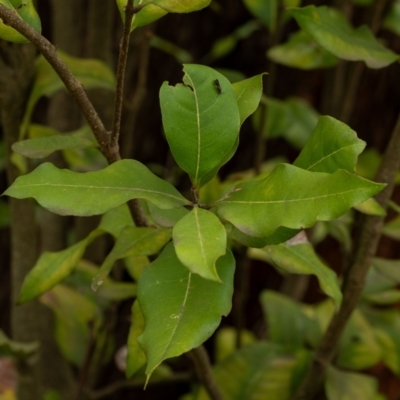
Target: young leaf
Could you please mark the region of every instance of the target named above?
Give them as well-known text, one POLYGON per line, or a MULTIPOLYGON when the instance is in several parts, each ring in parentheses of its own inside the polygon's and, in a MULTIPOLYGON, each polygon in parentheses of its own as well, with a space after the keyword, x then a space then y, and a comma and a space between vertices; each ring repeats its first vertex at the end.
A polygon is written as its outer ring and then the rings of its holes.
MULTIPOLYGON (((242 348, 234 353, 214 368, 215 379, 225 398, 231 400, 253 400, 257 399, 280 400, 289 400, 293 376, 297 362, 296 357, 284 350, 281 346, 271 343, 260 342, 242 348)), ((196 400, 210 400, 203 388, 202 388, 196 400)))
POLYGON ((181 219, 173 228, 173 240, 176 254, 181 263, 193 273, 198 274, 204 278, 221 282, 216 269, 216 262, 219 257, 223 256, 226 252, 227 241, 225 228, 217 217, 209 211, 194 207, 191 212, 181 219))
POLYGON ((159 228, 161 229, 127 226, 121 231, 113 248, 104 261, 99 271, 93 279, 92 288, 95 292, 102 284, 110 272, 115 262, 119 259, 132 256, 148 256, 156 253, 171 239, 171 231, 168 229, 159 228))
POLYGON ((400 2, 399 0, 395 0, 391 5, 389 10, 383 22, 383 26, 387 29, 398 35, 400 35, 400 2))
POLYGON ((290 273, 299 274, 312 274, 317 277, 322 290, 334 300, 337 309, 339 307, 342 299, 342 294, 338 282, 336 274, 323 263, 317 255, 310 243, 291 244, 290 242, 287 244, 283 244, 268 246, 263 249, 250 249, 249 256, 252 258, 260 259, 269 263, 280 269, 290 273))
POLYGON ((370 376, 354 372, 342 371, 331 366, 328 366, 326 379, 325 383, 325 387, 328 400, 343 400, 352 399, 375 400, 378 388, 377 379, 370 376))
POLYGON ((289 67, 307 70, 322 68, 329 68, 335 66, 338 61, 336 57, 322 47, 318 45, 314 39, 304 31, 298 31, 290 36, 289 40, 282 44, 271 47, 267 53, 268 57, 274 62, 285 65, 289 67))
POLYGON ((357 134, 345 124, 329 116, 320 117, 317 125, 300 154, 293 164, 298 167, 313 172, 320 172, 333 173, 339 169, 344 169, 351 173, 354 173, 358 157, 365 147, 365 142, 357 138, 357 134))
MULTIPOLYGON (((30 25, 34 29, 39 32, 41 32, 41 22, 39 17, 35 9, 33 0, 17 1, 4 0, 0 0, 0 4, 10 9, 15 11, 23 21, 30 25)), ((30 41, 14 29, 9 26, 5 25, 3 21, 0 18, 0 39, 16 43, 26 43, 30 41)))
POLYGON ((127 204, 124 204, 112 209, 102 216, 100 223, 98 228, 103 230, 109 233, 116 238, 120 235, 121 231, 127 226, 134 226, 134 224, 131 213, 127 204))
MULTIPOLYGON (((70 56, 58 50, 58 53, 76 79, 87 89, 94 88, 103 88, 111 90, 115 90, 115 78, 111 69, 104 63, 95 59, 84 59, 70 56)), ((50 96, 59 90, 66 88, 60 78, 44 57, 40 56, 36 61, 36 74, 34 82, 27 104, 20 130, 20 140, 26 134, 33 110, 38 100, 43 96, 50 96)))
POLYGON ((166 81, 162 86, 160 92, 160 99, 163 123, 167 139, 174 157, 181 168, 188 173, 194 185, 200 187, 213 178, 212 172, 216 173, 222 161, 226 162, 227 155, 231 155, 231 150, 237 140, 240 124, 240 117, 235 94, 231 84, 223 75, 208 67, 194 64, 184 65, 185 74, 183 80, 185 85, 179 84, 172 88, 166 81))
POLYGON ((240 116, 240 124, 242 124, 250 115, 254 113, 258 106, 260 102, 261 97, 263 88, 263 83, 262 79, 264 74, 261 74, 232 84, 235 94, 239 110, 240 116))
POLYGON ((121 160, 99 171, 84 173, 77 173, 67 170, 60 170, 50 163, 43 163, 31 173, 20 177, 10 186, 4 194, 17 198, 25 198, 32 197, 36 199, 39 204, 53 212, 62 215, 87 216, 101 214, 134 198, 141 198, 153 202, 160 208, 176 208, 190 204, 172 185, 154 175, 147 167, 135 160, 121 160))
POLYGON ((364 26, 354 29, 347 21, 343 15, 336 10, 325 6, 317 7, 311 5, 306 7, 291 10, 291 14, 296 20, 300 27, 312 37, 321 46, 338 57, 350 61, 364 61, 369 68, 383 68, 398 60, 399 56, 379 43, 368 27, 364 26))
POLYGON ((339 170, 332 174, 309 172, 291 165, 281 164, 265 179, 251 181, 238 185, 237 190, 228 197, 217 204, 217 211, 221 218, 225 219, 250 236, 270 236, 281 226, 293 229, 299 229, 313 226, 317 220, 327 221, 338 218, 354 205, 362 202, 381 191, 384 185, 371 182, 351 174, 344 170, 339 170))
POLYGON ((233 291, 233 278, 235 261, 230 251, 217 261, 217 271, 223 283, 207 280, 191 272, 181 264, 176 255, 173 245, 168 244, 156 261, 145 268, 138 285, 138 298, 146 323, 146 327, 143 333, 139 338, 139 343, 146 353, 147 361, 146 374, 149 378, 156 367, 165 359, 180 355, 198 346, 210 337, 219 324, 222 316, 228 314, 231 308, 231 302, 233 291))
MULTIPOLYGON (((134 15, 131 27, 131 31, 138 27, 149 24, 154 21, 162 17, 168 13, 187 13, 200 10, 206 7, 210 4, 211 0, 183 0, 179 1, 173 0, 153 0, 136 14, 134 15)), ((127 0, 117 0, 117 3, 122 19, 125 20, 125 14, 124 9, 127 3, 127 0)), ((137 6, 144 3, 142 0, 134 0, 134 5, 137 6)))
MULTIPOLYGON (((75 131, 68 133, 60 133, 55 135, 20 141, 13 144, 12 150, 29 158, 44 158, 56 151, 70 149, 97 147, 98 144, 89 127, 86 125, 75 131)), ((34 128, 38 129, 37 124, 34 128)))
POLYGON ((25 278, 21 290, 18 301, 19 305, 35 298, 48 291, 70 274, 80 259, 81 259, 86 248, 94 239, 103 233, 101 230, 95 229, 89 236, 72 246, 64 250, 57 252, 44 252, 35 265, 25 278))
POLYGON ((143 332, 145 325, 144 317, 143 316, 138 302, 137 300, 133 303, 131 312, 132 316, 131 320, 131 324, 128 337, 127 346, 127 358, 126 377, 130 378, 142 367, 146 364, 146 356, 141 348, 137 339, 143 332))

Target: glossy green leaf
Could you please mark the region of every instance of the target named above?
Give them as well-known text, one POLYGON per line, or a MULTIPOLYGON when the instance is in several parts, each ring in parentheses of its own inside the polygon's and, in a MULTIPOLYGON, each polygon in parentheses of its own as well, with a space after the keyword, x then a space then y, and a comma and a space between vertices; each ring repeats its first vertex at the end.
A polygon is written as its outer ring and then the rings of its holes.
POLYGON ((238 106, 240 115, 240 123, 242 124, 250 115, 254 113, 258 106, 260 102, 263 88, 263 75, 265 74, 261 74, 235 83, 232 86, 234 90, 237 101, 238 106))
POLYGON ((173 245, 168 244, 156 261, 145 268, 139 282, 138 293, 138 298, 146 323, 146 327, 143 333, 139 338, 139 343, 144 350, 147 358, 146 374, 149 378, 155 368, 165 359, 180 355, 198 346, 211 336, 220 323, 221 317, 230 313, 233 290, 234 259, 229 249, 226 255, 217 260, 217 271, 222 283, 211 281, 192 273, 180 263, 175 253, 173 245))
POLYGON ((316 322, 305 314, 298 303, 288 297, 274 291, 266 290, 261 293, 260 298, 260 302, 263 308, 265 318, 267 322, 269 340, 287 347, 293 349, 305 347, 310 330, 318 330, 318 326, 316 322))
MULTIPOLYGON (((287 352, 277 345, 270 343, 260 342, 255 344, 244 347, 234 353, 214 368, 214 375, 218 386, 227 400, 255 400, 259 399, 278 400, 289 400, 291 393, 292 378, 296 365, 297 360, 293 355, 287 352)), ((210 400, 203 388, 198 395, 197 400, 210 400)))
POLYGON ((180 167, 188 173, 193 183, 199 187, 211 180, 221 165, 222 161, 226 162, 226 156, 232 154, 231 150, 237 141, 240 124, 240 117, 235 93, 229 81, 222 75, 209 67, 192 64, 184 65, 185 74, 183 80, 185 85, 179 84, 173 87, 166 82, 162 85, 160 92, 160 99, 163 123, 167 139, 174 157, 180 167), (219 89, 216 85, 215 79, 219 81, 219 89))
POLYGON ((103 232, 95 229, 89 236, 72 246, 64 250, 57 252, 43 252, 39 259, 33 268, 25 278, 23 283, 18 301, 21 304, 31 300, 39 296, 48 291, 70 274, 80 259, 81 259, 86 248, 92 241, 103 232))
POLYGON ((318 45, 314 39, 310 35, 303 31, 298 31, 290 36, 287 42, 272 47, 268 50, 267 54, 270 59, 275 62, 289 67, 302 69, 303 70, 311 70, 321 68, 329 68, 335 66, 338 61, 336 57, 322 47, 318 45))
POLYGON ((244 3, 248 10, 257 18, 264 23, 267 28, 272 32, 276 29, 278 12, 278 0, 244 0, 244 3))
POLYGON ((318 124, 298 157, 293 164, 298 167, 309 171, 318 172, 333 173, 340 169, 344 169, 354 174, 358 155, 362 152, 365 147, 365 142, 357 138, 357 134, 345 124, 331 117, 324 116, 319 118, 318 124))
POLYGON ((6 336, 2 330, 0 330, 0 357, 14 357, 22 359, 30 357, 36 353, 39 347, 39 343, 37 342, 24 343, 22 342, 13 341, 6 336))
MULTIPOLYGON (((25 22, 38 32, 41 32, 41 22, 39 17, 35 9, 33 0, 0 0, 0 4, 10 9, 15 10, 16 14, 25 22)), ((0 39, 16 43, 26 43, 30 41, 25 37, 15 30, 9 26, 5 25, 0 18, 0 39)))
MULTIPOLYGON (((88 125, 83 127, 75 131, 68 133, 60 134, 33 139, 29 139, 13 143, 12 150, 29 158, 44 158, 56 151, 69 149, 82 148, 97 147, 98 144, 88 125)), ((34 129, 41 129, 36 125, 34 129)))
MULTIPOLYGON (((187 13, 200 10, 208 6, 211 0, 183 0, 179 1, 173 0, 152 0, 138 13, 134 15, 131 27, 131 31, 138 27, 149 24, 169 13, 187 13)), ((124 8, 127 4, 127 0, 117 0, 117 4, 123 21, 125 18, 124 8)), ((146 3, 142 0, 134 0, 134 5, 136 6, 146 3)))
POLYGON ((176 254, 181 263, 193 273, 198 274, 204 278, 214 280, 220 282, 216 267, 216 261, 226 253, 227 240, 225 228, 217 217, 211 212, 198 207, 194 207, 191 212, 181 219, 173 228, 173 240, 176 254))
POLYGON ((400 35, 400 2, 399 0, 395 0, 391 5, 389 10, 385 17, 383 22, 383 26, 387 29, 399 35, 400 35))
POLYGON ((325 388, 328 400, 353 400, 357 399, 370 400, 374 400, 378 390, 378 386, 376 378, 363 374, 353 372, 343 371, 328 365, 325 383, 325 388))
POLYGON ((55 339, 61 351, 65 358, 77 366, 82 366, 84 362, 90 338, 90 324, 95 330, 98 327, 99 317, 98 309, 95 303, 76 291, 64 285, 58 285, 50 291, 46 293, 41 297, 40 301, 52 310, 55 315, 55 339))
POLYGON ((290 273, 299 274, 312 274, 317 277, 322 290, 333 299, 337 308, 339 307, 342 297, 336 274, 323 263, 317 255, 310 243, 305 243, 293 244, 289 242, 287 244, 283 244, 268 246, 263 249, 250 249, 249 254, 250 258, 257 258, 272 264, 276 267, 290 273))
MULTIPOLYGON (((87 89, 96 88, 104 88, 114 91, 116 82, 114 75, 111 69, 102 61, 94 59, 84 59, 70 56, 58 50, 58 53, 76 79, 87 89)), ((23 139, 27 131, 33 110, 38 100, 43 96, 50 96, 61 89, 65 89, 65 85, 57 74, 44 57, 40 56, 36 61, 36 74, 32 89, 28 101, 20 130, 20 139, 23 139)))
POLYGON ((144 317, 143 317, 138 301, 135 301, 132 306, 131 315, 131 324, 128 337, 127 346, 127 359, 126 374, 127 378, 131 378, 136 372, 146 364, 146 356, 139 344, 137 339, 143 332, 145 325, 144 317))
POLYGON ((128 256, 130 257, 125 257, 124 260, 125 266, 130 276, 136 281, 138 281, 144 269, 150 262, 149 258, 146 256, 128 256))
POLYGON ((113 248, 104 261, 99 271, 93 279, 92 285, 92 289, 96 291, 103 283, 105 278, 108 276, 115 262, 120 259, 132 256, 148 256, 156 253, 171 239, 171 232, 169 229, 159 228, 160 229, 142 227, 126 226, 119 235, 113 248))
POLYGON ((357 370, 362 370, 371 367, 381 361, 382 355, 381 347, 376 337, 373 327, 359 310, 356 309, 352 314, 350 319, 340 339, 338 357, 337 355, 336 363, 339 367, 357 370))
POLYGON ((383 68, 398 60, 399 56, 379 43, 368 27, 364 26, 354 29, 340 12, 332 8, 326 6, 316 7, 312 5, 302 8, 291 10, 291 14, 296 20, 300 27, 312 37, 321 46, 338 57, 350 61, 364 61, 369 68, 383 68))
POLYGON ((34 197, 44 208, 61 215, 87 216, 101 214, 134 198, 141 198, 152 202, 161 208, 175 208, 190 204, 188 200, 184 199, 172 185, 152 174, 149 169, 139 162, 134 160, 121 160, 99 171, 84 173, 77 173, 67 170, 60 170, 50 163, 43 163, 31 173, 18 178, 4 194, 17 198, 23 198, 34 197))
POLYGON ((383 189, 384 185, 371 182, 351 174, 344 170, 339 170, 331 174, 311 172, 286 164, 281 164, 266 178, 262 180, 254 180, 238 185, 235 191, 227 198, 217 203, 217 211, 220 217, 230 222, 246 234, 253 236, 268 236, 272 234, 281 226, 293 229, 299 229, 311 227, 319 220, 325 221, 335 219, 346 212, 349 208, 376 194, 383 189))

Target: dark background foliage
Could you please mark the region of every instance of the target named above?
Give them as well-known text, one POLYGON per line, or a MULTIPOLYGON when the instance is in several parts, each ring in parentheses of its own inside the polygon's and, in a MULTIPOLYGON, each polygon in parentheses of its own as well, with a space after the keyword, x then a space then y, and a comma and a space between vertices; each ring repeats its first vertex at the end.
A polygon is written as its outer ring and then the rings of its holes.
MULTIPOLYGON (((161 84, 166 80, 173 84, 182 81, 182 65, 176 58, 162 50, 150 46, 152 37, 156 35, 187 51, 193 63, 205 63, 209 52, 216 40, 231 34, 240 26, 254 18, 247 10, 241 0, 219 0, 213 6, 198 12, 185 15, 168 15, 150 26, 138 29, 133 35, 127 73, 126 95, 121 142, 121 151, 124 158, 135 158, 149 166, 157 173, 173 182, 183 191, 189 190, 189 182, 178 170, 170 154, 163 134, 158 95, 161 84)), ((260 23, 259 28, 247 37, 238 41, 234 49, 224 57, 209 63, 211 67, 238 70, 247 76, 274 71, 263 79, 273 97, 280 99, 296 95, 306 100, 321 114, 341 118, 341 107, 345 103, 357 68, 362 68, 360 80, 347 122, 369 146, 383 152, 398 114, 400 94, 400 76, 398 62, 380 70, 366 69, 358 64, 341 61, 337 67, 325 70, 303 71, 272 64, 265 56, 273 38, 260 23)), ((75 56, 100 58, 115 69, 119 38, 122 28, 115 2, 102 0, 38 0, 38 9, 43 25, 43 34, 59 48, 75 56)), ((261 290, 268 288, 285 292, 290 295, 302 285, 303 289, 296 297, 306 302, 313 303, 323 298, 315 278, 288 283, 272 268, 253 260, 252 265, 239 266, 233 312, 224 323, 237 324, 237 309, 245 309, 245 326, 260 336, 266 333, 258 298, 261 290)), ((77 218, 53 216, 43 211, 36 229, 40 249, 58 250, 65 247, 68 233, 74 228, 77 239, 82 237, 97 224, 96 218, 77 218)), ((80 126, 81 118, 76 107, 66 95, 60 94, 50 99, 41 100, 35 110, 34 121, 53 126, 64 132, 80 126)), ((10 334, 10 274, 9 269, 10 227, 2 227, 0 231, 0 329, 10 334)), ((242 128, 239 149, 235 156, 221 171, 222 178, 232 173, 252 168, 259 145, 256 132, 249 119, 242 128)), ((139 388, 126 388, 108 399, 130 398, 141 399, 167 398, 172 400, 190 388, 188 384, 170 382, 166 385, 150 387, 144 392, 139 388)), ((332 4, 320 1, 317 5, 334 5, 344 10, 356 26, 371 22, 374 7, 360 7, 345 1, 332 4)), ((130 301, 121 304, 115 311, 114 335, 118 347, 125 343, 129 325, 130 301)), ((332 237, 317 246, 318 253, 339 273, 343 270, 339 245, 332 237)), ((379 377, 381 390, 392 400, 400 390, 400 383, 385 367, 377 366, 371 372, 379 377)), ((292 162, 298 152, 282 139, 271 139, 265 144, 266 158, 284 154, 292 162)), ((93 90, 90 96, 110 127, 113 96, 103 90, 93 90)), ((112 361, 99 374, 96 385, 102 387, 123 377, 112 361)), ((110 247, 110 241, 98 240, 88 250, 85 257, 95 262, 101 261, 110 247)), ((400 253, 394 242, 383 237, 378 256, 395 259, 400 253)), ((400 37, 382 28, 378 35, 395 53, 400 53, 400 37)), ((292 19, 280 33, 280 42, 285 41, 291 33, 299 29, 292 19)), ((189 361, 183 358, 173 363, 177 371, 190 367, 189 361)), ((0 188, 3 192, 7 188, 6 174, 3 169, 0 175, 0 188)), ((13 45, 0 42, 0 57, 13 45)), ((63 167, 63 161, 55 155, 51 161, 63 167)), ((398 190, 394 199, 400 200, 400 194, 398 190)), ((212 349, 212 342, 206 345, 212 349)))

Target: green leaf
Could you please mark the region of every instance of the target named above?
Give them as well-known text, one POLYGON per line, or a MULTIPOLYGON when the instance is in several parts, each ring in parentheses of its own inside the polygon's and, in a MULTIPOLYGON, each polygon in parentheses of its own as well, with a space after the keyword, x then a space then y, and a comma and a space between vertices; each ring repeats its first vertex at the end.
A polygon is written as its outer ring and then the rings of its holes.
MULTIPOLYGON (((41 297, 40 301, 52 310, 55 315, 55 335, 56 341, 61 351, 65 358, 77 366, 82 366, 86 356, 87 350, 91 335, 90 332, 90 325, 92 325, 95 332, 99 324, 99 314, 98 309, 95 303, 76 291, 64 285, 58 285, 41 297)), ((93 336, 97 336, 94 331, 93 336)))
POLYGON ((87 216, 101 214, 134 198, 141 198, 152 202, 161 208, 175 208, 190 204, 172 185, 154 175, 147 167, 135 160, 121 160, 99 171, 84 173, 78 173, 67 170, 60 170, 50 163, 43 163, 31 173, 20 177, 10 186, 4 194, 18 199, 32 197, 36 199, 39 204, 53 212, 62 215, 87 216))
POLYGON ((39 342, 34 342, 26 343, 13 341, 6 336, 2 330, 0 330, 0 357, 10 357, 10 356, 22 359, 30 357, 36 353, 39 347, 39 342))
POLYGON ((331 117, 324 116, 319 118, 318 124, 298 157, 293 164, 298 167, 309 171, 318 172, 333 173, 340 169, 344 169, 354 174, 358 155, 362 152, 365 147, 365 142, 357 138, 357 134, 345 124, 331 117))
POLYGON ((226 253, 227 240, 225 228, 217 217, 211 212, 198 207, 194 207, 191 212, 181 219, 173 228, 173 240, 176 254, 181 263, 193 273, 198 274, 204 278, 213 280, 219 282, 221 281, 216 270, 216 263, 217 259, 226 253))
POLYGON ((128 337, 127 346, 127 358, 126 377, 130 378, 141 368, 146 364, 146 356, 139 344, 137 339, 143 332, 145 325, 144 317, 143 317, 138 301, 135 301, 132 306, 132 312, 131 323, 128 337))
MULTIPOLYGON (((81 148, 97 147, 98 144, 89 127, 86 125, 77 130, 69 133, 51 135, 34 139, 29 139, 13 143, 12 150, 29 158, 44 158, 56 151, 61 150, 81 148)), ((34 125, 33 129, 41 129, 40 125, 34 125)))
MULTIPOLYGON (((96 88, 103 88, 115 91, 115 78, 111 69, 102 61, 94 59, 84 59, 70 56, 58 50, 58 53, 76 79, 87 89, 96 88)), ((20 130, 20 140, 25 136, 35 106, 38 100, 43 96, 50 96, 61 89, 65 90, 65 86, 58 75, 42 55, 36 61, 36 75, 27 105, 20 130)))
POLYGON ((251 236, 268 236, 272 234, 281 226, 293 229, 299 229, 311 227, 318 221, 325 221, 335 219, 346 212, 351 207, 362 202, 381 191, 384 185, 371 182, 351 174, 344 170, 339 170, 331 174, 311 172, 286 164, 280 164, 266 179, 249 181, 238 185, 235 191, 227 198, 217 203, 217 211, 220 217, 230 222, 243 232, 251 236))
MULTIPOLYGON (((294 356, 275 344, 260 342, 255 344, 244 347, 234 353, 214 368, 214 375, 217 383, 223 394, 225 399, 234 400, 255 400, 259 399, 278 400, 289 400, 291 393, 291 387, 293 374, 296 366, 297 361, 294 356)), ((196 399, 199 400, 208 400, 209 398, 203 388, 196 399)))
POLYGON ((148 256, 156 253, 171 239, 171 232, 169 229, 159 228, 160 229, 142 227, 126 226, 121 232, 113 248, 104 261, 99 271, 93 279, 92 288, 95 291, 103 284, 104 280, 109 274, 115 262, 120 259, 132 256, 148 256))
MULTIPOLYGON (((173 0, 152 0, 138 13, 134 15, 131 27, 131 31, 138 27, 149 24, 154 21, 162 17, 168 13, 187 13, 200 10, 206 7, 210 4, 211 0, 183 0, 179 1, 173 0)), ((124 8, 127 4, 127 0, 117 0, 117 4, 123 21, 125 20, 124 8)), ((134 0, 134 5, 137 6, 146 3, 142 0, 134 0)))
POLYGON ((363 308, 363 312, 374 329, 381 347, 383 355, 382 354, 383 361, 393 373, 400 376, 400 337, 399 333, 400 329, 400 314, 398 309, 387 309, 379 310, 371 308, 363 308))
POLYGON ((120 235, 121 231, 127 226, 135 226, 129 208, 127 204, 123 204, 112 209, 102 216, 100 223, 98 228, 103 230, 109 233, 116 238, 120 235))
POLYGON ((263 88, 263 81, 262 79, 265 74, 261 74, 232 84, 235 94, 239 110, 240 116, 240 124, 242 124, 250 115, 254 113, 258 106, 260 102, 263 88))
MULTIPOLYGON (((219 363, 235 352, 238 349, 236 344, 238 332, 235 328, 225 326, 217 330, 215 337, 215 359, 217 363, 219 363)), ((257 340, 252 332, 244 329, 243 328, 240 332, 242 346, 246 346, 255 343, 257 340)))
POLYGON ((155 223, 163 227, 167 228, 171 228, 182 218, 187 215, 189 211, 183 207, 174 209, 163 210, 151 203, 149 203, 148 206, 151 216, 155 223))
POLYGON ((268 340, 278 343, 290 349, 303 348, 307 344, 307 340, 310 331, 319 329, 316 322, 305 314, 298 303, 286 296, 273 291, 265 290, 260 294, 260 302, 263 308, 265 318, 267 322, 268 332, 268 340))
POLYGON ((338 61, 336 57, 322 47, 318 45, 314 39, 310 35, 303 31, 298 31, 290 36, 287 42, 272 47, 268 50, 267 55, 272 61, 289 67, 302 69, 303 70, 311 70, 321 68, 329 68, 335 66, 338 61))
POLYGON ((360 212, 368 215, 385 216, 386 216, 386 211, 375 199, 371 198, 366 200, 366 201, 354 206, 353 208, 360 212))
POLYGON ((379 258, 377 257, 373 259, 372 264, 373 268, 375 269, 381 274, 394 282, 398 284, 400 284, 400 260, 394 260, 379 258))
POLYGON ((240 124, 240 119, 236 97, 232 85, 223 75, 208 67, 194 64, 184 65, 185 74, 183 80, 185 85, 179 84, 172 88, 166 81, 162 86, 160 92, 160 99, 163 123, 167 139, 174 157, 180 167, 188 173, 194 185, 200 187, 213 178, 222 162, 227 162, 226 156, 232 155, 231 150, 237 141, 240 124), (215 80, 218 80, 221 93, 216 85, 215 80))
POLYGON ((352 399, 374 400, 377 393, 378 386, 376 378, 364 374, 354 373, 356 372, 341 371, 331 366, 328 366, 325 384, 325 388, 328 400, 354 400, 352 399))
POLYGON ((399 0, 395 0, 391 5, 391 6, 383 21, 383 26, 394 33, 400 35, 400 2, 399 0))
POLYGON ((230 312, 233 289, 233 278, 235 261, 230 251, 217 261, 217 271, 223 283, 211 281, 192 273, 180 263, 176 255, 172 244, 168 244, 156 261, 145 268, 139 282, 138 293, 138 298, 146 323, 146 327, 139 339, 139 343, 146 353, 147 363, 146 374, 149 378, 156 367, 165 359, 180 355, 198 346, 211 336, 220 323, 221 316, 225 316, 230 312))
MULTIPOLYGON (((0 4, 12 10, 15 10, 16 13, 20 18, 34 29, 40 33, 41 31, 41 22, 39 17, 35 9, 33 0, 0 0, 0 4)), ((26 43, 30 41, 14 29, 9 26, 5 25, 0 18, 0 39, 16 43, 26 43)))
POLYGON ((160 50, 172 56, 177 60, 179 64, 189 63, 193 61, 193 56, 187 51, 181 47, 177 46, 176 44, 161 37, 156 35, 153 35, 150 40, 150 43, 152 47, 160 50))
POLYGON ((278 11, 278 0, 244 0, 244 3, 248 10, 266 26, 271 32, 275 31, 277 23, 278 11))
POLYGON ((312 5, 302 8, 296 9, 292 9, 291 13, 301 28, 311 36, 321 46, 338 57, 350 61, 364 61, 369 68, 383 68, 398 60, 399 56, 379 43, 368 27, 364 26, 354 29, 340 12, 332 8, 326 6, 316 7, 312 5))
POLYGON ((377 364, 382 359, 382 352, 381 347, 377 340, 373 327, 359 310, 357 308, 352 314, 350 319, 340 339, 338 356, 337 357, 336 363, 339 367, 358 370, 363 370, 377 364))
POLYGON ((292 145, 298 149, 303 148, 312 132, 316 126, 318 121, 318 114, 307 102, 300 98, 291 97, 283 101, 272 98, 267 98, 267 103, 266 124, 261 119, 262 112, 255 113, 253 121, 257 130, 261 130, 263 124, 265 127, 263 133, 264 138, 269 138, 282 136, 292 145))
POLYGON ((70 274, 80 259, 81 259, 86 248, 94 239, 103 233, 101 230, 95 230, 87 237, 74 245, 64 250, 57 252, 43 252, 39 259, 33 268, 25 278, 21 290, 18 301, 19 304, 27 302, 39 296, 48 291, 70 274))
POLYGON ((383 226, 382 232, 384 235, 396 240, 400 240, 400 215, 395 218, 391 220, 383 226))
POLYGON ((299 274, 312 274, 316 276, 323 292, 333 299, 337 309, 340 305, 342 297, 336 274, 323 263, 317 255, 310 243, 305 243, 293 244, 290 242, 283 244, 268 246, 263 249, 249 249, 249 256, 252 258, 260 259, 269 263, 280 269, 290 273, 299 274))

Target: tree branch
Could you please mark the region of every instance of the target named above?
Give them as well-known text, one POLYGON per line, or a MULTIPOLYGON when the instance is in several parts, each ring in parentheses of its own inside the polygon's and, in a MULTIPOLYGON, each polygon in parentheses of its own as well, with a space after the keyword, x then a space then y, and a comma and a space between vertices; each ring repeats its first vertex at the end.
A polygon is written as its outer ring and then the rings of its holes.
POLYGON ((81 84, 74 77, 64 62, 57 53, 55 48, 48 40, 22 20, 16 12, 0 4, 0 17, 5 24, 15 29, 33 43, 46 59, 61 79, 69 92, 79 106, 84 116, 92 130, 100 146, 102 152, 110 163, 112 163, 120 159, 119 151, 109 147, 109 135, 97 113, 87 96, 81 84))
POLYGON ((196 373, 199 380, 204 386, 208 394, 212 400, 224 400, 224 397, 219 388, 215 380, 213 375, 212 368, 208 355, 203 345, 200 346, 186 353, 193 363, 195 367, 196 373))
MULTIPOLYGON (((324 377, 326 368, 336 354, 339 340, 348 320, 356 306, 362 291, 367 273, 372 260, 376 253, 379 242, 384 221, 384 217, 372 216, 366 216, 362 222, 360 236, 352 265, 345 275, 343 287, 343 300, 339 312, 333 317, 327 330, 316 352, 309 370, 293 400, 311 400, 316 393, 324 377)), ((395 176, 400 167, 400 114, 376 177, 376 181, 388 184, 375 198, 382 207, 386 209, 394 189, 395 176)))
POLYGON ((124 89, 126 65, 129 48, 129 44, 131 31, 131 26, 133 17, 136 11, 133 5, 133 0, 128 0, 125 10, 125 14, 124 27, 119 50, 119 55, 117 71, 117 82, 114 106, 114 114, 113 125, 110 142, 111 148, 118 148, 118 144, 120 132, 122 114, 124 89))

